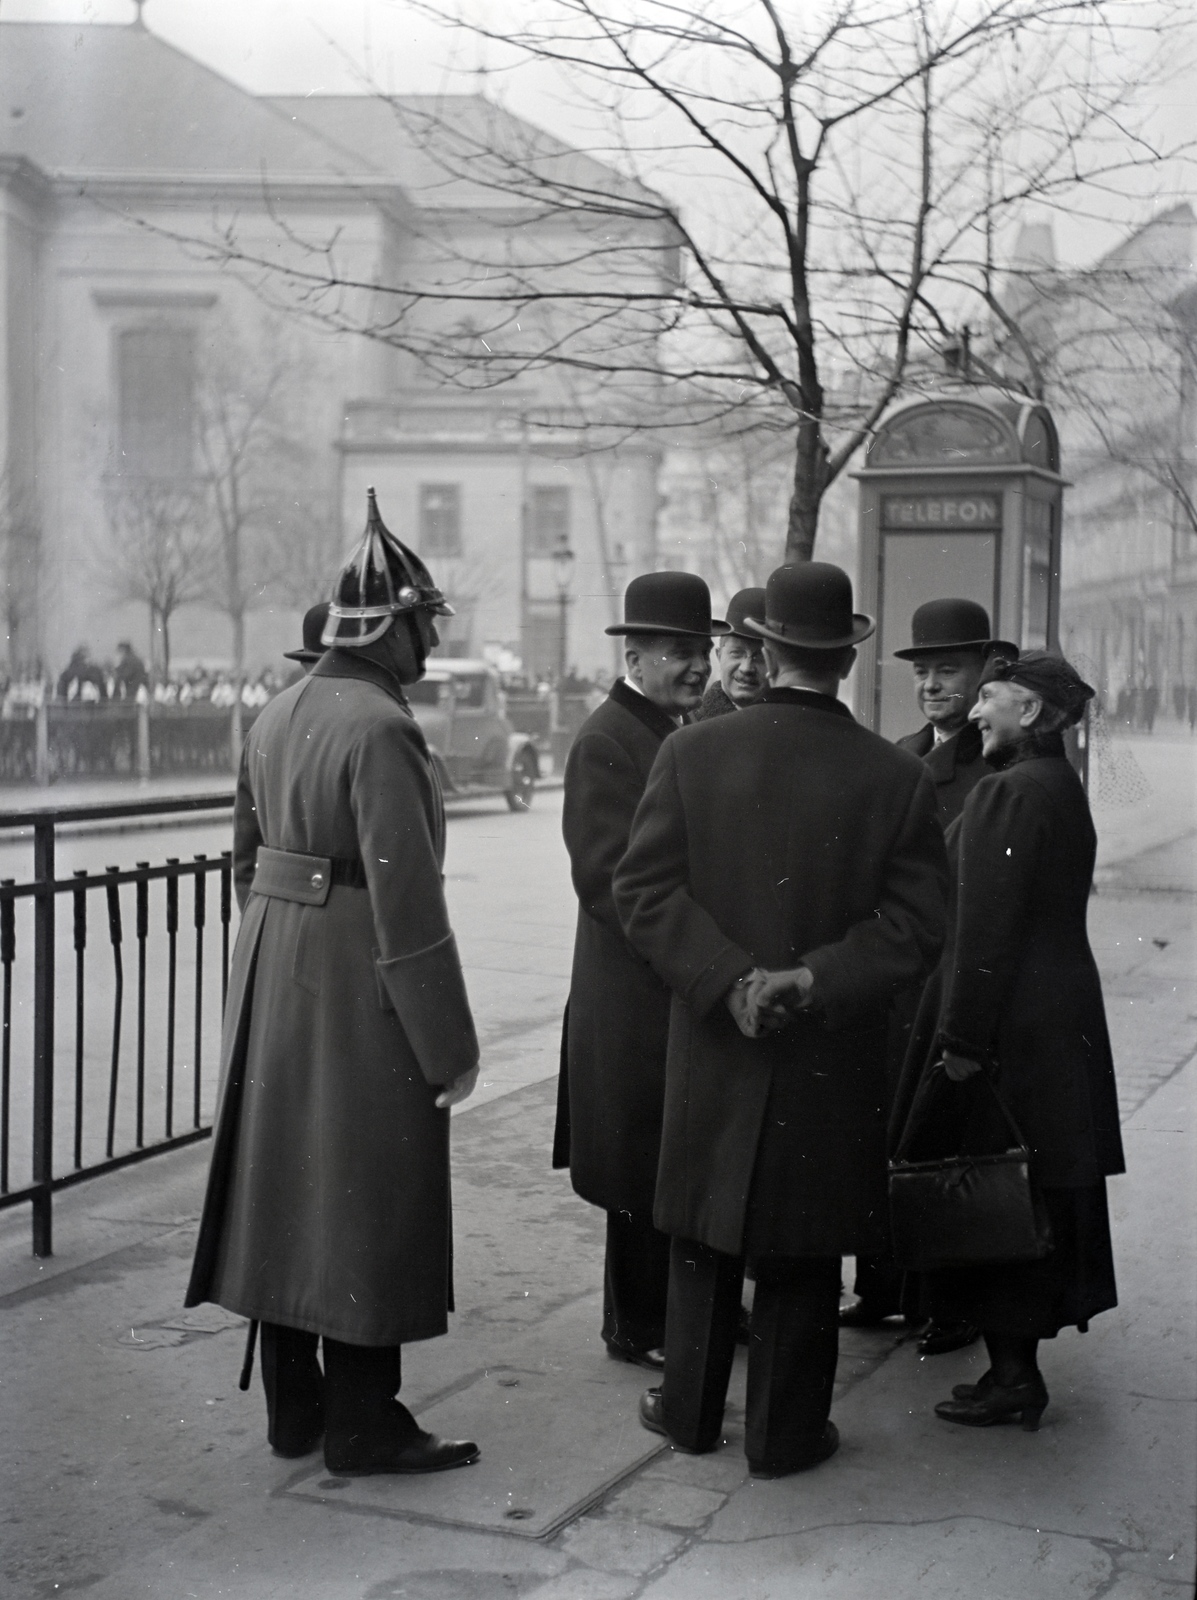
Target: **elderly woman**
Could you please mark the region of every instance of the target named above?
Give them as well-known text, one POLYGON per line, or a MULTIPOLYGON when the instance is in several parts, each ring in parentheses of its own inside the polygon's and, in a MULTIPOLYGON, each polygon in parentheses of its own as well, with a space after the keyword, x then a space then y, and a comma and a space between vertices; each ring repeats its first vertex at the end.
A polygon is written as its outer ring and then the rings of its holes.
POLYGON ((1062 658, 1036 650, 1013 662, 995 659, 969 717, 981 729, 984 757, 996 771, 976 785, 948 835, 956 904, 949 911, 949 939, 939 971, 928 986, 912 1038, 899 1108, 935 1104, 966 1150, 996 1134, 996 1149, 1007 1143, 993 1125, 993 1096, 980 1093, 978 1073, 987 1072, 1030 1147, 1032 1177, 1042 1192, 1052 1229, 1053 1247, 1041 1261, 952 1269, 930 1274, 926 1292, 934 1315, 981 1326, 991 1366, 977 1384, 960 1386, 935 1411, 943 1420, 978 1427, 1015 1420, 1034 1430, 1049 1398, 1037 1362, 1037 1343, 1071 1324, 1085 1332, 1090 1317, 1117 1304, 1104 1178, 1124 1170, 1113 1067, 1099 979, 1085 929, 1097 841, 1084 791, 1064 752, 1062 732, 1079 720, 1093 691, 1062 658))

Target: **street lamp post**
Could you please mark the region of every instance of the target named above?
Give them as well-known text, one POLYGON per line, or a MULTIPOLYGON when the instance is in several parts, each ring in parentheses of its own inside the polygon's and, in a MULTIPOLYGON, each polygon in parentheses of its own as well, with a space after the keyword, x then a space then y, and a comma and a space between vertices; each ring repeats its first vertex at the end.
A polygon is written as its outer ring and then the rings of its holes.
POLYGON ((553 571, 558 593, 559 620, 558 635, 558 669, 557 674, 558 688, 564 680, 567 670, 567 614, 571 598, 569 593, 576 557, 569 544, 568 536, 562 533, 552 553, 553 571))

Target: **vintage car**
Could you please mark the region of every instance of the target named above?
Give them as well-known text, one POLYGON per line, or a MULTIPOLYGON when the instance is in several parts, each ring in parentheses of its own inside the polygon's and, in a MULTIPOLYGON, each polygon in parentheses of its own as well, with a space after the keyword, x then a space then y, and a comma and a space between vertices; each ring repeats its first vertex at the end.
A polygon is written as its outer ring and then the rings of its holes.
POLYGON ((514 731, 506 716, 505 700, 497 671, 483 660, 432 657, 423 679, 404 689, 427 740, 446 798, 502 793, 512 811, 528 810, 540 772, 537 751, 531 739, 514 731))

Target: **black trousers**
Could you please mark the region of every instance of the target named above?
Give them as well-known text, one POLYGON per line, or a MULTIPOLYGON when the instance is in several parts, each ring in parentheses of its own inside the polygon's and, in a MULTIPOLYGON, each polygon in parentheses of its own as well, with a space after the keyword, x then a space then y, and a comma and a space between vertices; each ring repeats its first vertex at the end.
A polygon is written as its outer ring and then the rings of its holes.
POLYGON ((262 1378, 266 1396, 269 1444, 288 1456, 313 1448, 323 1430, 326 1455, 351 1456, 391 1441, 396 1435, 416 1437, 420 1430, 411 1412, 396 1399, 402 1379, 401 1346, 371 1347, 351 1345, 325 1337, 323 1341, 324 1372, 317 1361, 319 1335, 263 1321, 259 1335, 262 1378))
POLYGON ((894 1315, 903 1309, 903 1270, 897 1266, 890 1253, 857 1257, 854 1290, 859 1299, 883 1314, 894 1315))
POLYGON ((607 1223, 602 1337, 605 1342, 640 1351, 662 1348, 664 1342, 669 1279, 670 1239, 656 1230, 650 1214, 622 1211, 607 1211, 607 1223))
MULTIPOLYGON (((752 1464, 779 1468, 804 1457, 820 1436, 829 1416, 838 1354, 838 1316, 841 1258, 797 1258, 770 1256, 753 1261, 756 1283, 749 1340, 745 1451, 752 1464)), ((673 1239, 671 1251, 663 1406, 666 1429, 677 1443, 697 1451, 713 1449, 719 1440, 735 1345, 745 1261, 691 1240, 673 1239)))

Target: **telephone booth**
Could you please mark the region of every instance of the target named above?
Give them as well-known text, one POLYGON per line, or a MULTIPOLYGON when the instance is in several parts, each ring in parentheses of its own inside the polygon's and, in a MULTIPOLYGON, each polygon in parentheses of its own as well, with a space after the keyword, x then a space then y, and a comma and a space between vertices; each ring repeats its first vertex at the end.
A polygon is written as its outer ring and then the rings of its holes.
POLYGON ((918 727, 909 664, 892 653, 909 645, 911 616, 920 603, 936 598, 963 597, 981 603, 990 614, 995 637, 1007 638, 1027 649, 1058 646, 1061 502, 1065 482, 1060 475, 1058 438, 1050 413, 1042 403, 995 389, 962 386, 959 391, 909 400, 896 406, 879 426, 857 477, 860 482, 860 605, 878 618, 877 633, 860 648, 858 716, 890 740, 918 727))

